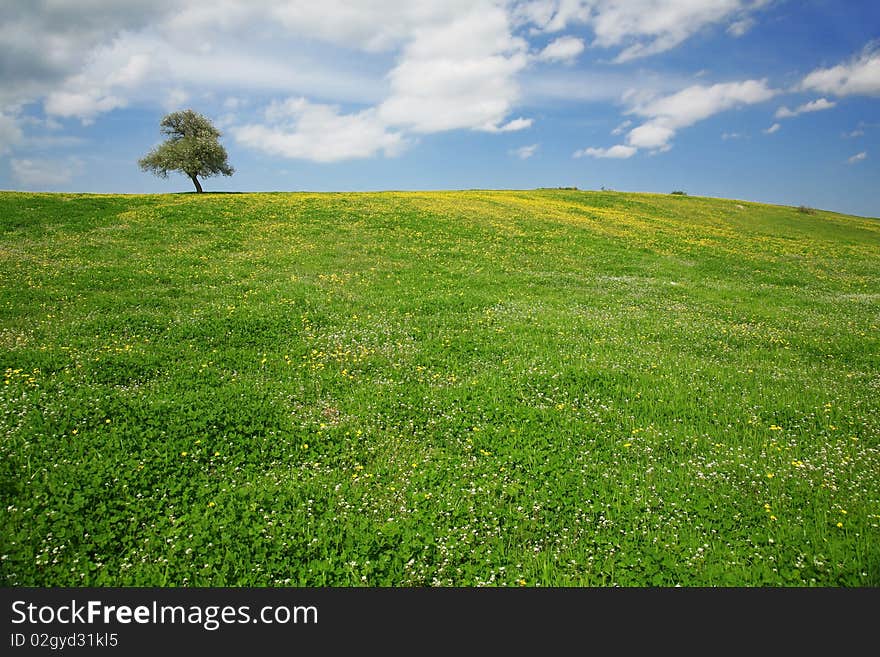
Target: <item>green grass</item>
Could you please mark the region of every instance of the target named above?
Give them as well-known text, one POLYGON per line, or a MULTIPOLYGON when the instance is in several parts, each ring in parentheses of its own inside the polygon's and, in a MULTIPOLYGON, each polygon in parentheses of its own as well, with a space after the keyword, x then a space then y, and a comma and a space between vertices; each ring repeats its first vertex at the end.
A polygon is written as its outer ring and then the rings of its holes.
POLYGON ((879 586, 880 578, 880 220, 693 196, 542 190, 445 192, 130 196, 0 193, 0 494, 0 581, 7 586, 404 586, 550 585, 559 586, 879 586))

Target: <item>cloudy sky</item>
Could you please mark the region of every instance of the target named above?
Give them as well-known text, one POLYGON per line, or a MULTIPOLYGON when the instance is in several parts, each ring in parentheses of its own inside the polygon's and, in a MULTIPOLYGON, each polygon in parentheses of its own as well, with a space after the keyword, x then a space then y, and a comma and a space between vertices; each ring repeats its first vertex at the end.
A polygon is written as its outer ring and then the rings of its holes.
POLYGON ((693 194, 816 207, 880 217, 880 4, 875 0, 222 0, 196 3, 179 0, 5 0, 0 3, 0 189, 142 193, 188 191, 191 183, 181 175, 162 180, 138 170, 137 160, 161 140, 158 121, 170 110, 192 108, 210 117, 221 131, 236 175, 205 180, 205 190, 270 191, 575 187, 693 194))

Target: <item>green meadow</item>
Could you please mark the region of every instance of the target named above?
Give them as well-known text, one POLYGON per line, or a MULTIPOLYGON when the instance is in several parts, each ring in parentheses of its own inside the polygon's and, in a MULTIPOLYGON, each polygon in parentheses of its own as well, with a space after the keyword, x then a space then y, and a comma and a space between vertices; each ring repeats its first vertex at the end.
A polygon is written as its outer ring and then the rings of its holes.
POLYGON ((561 189, 525 191, 122 195, 0 193, 0 581, 5 586, 880 586, 880 220, 733 200, 561 189))

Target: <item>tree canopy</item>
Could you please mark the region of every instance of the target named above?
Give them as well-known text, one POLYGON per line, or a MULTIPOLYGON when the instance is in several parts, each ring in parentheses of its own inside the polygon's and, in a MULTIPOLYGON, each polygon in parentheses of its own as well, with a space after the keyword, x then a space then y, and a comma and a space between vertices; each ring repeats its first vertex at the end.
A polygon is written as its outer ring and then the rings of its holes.
POLYGON ((168 136, 167 140, 152 150, 138 162, 141 169, 165 179, 170 171, 178 171, 189 177, 200 194, 203 190, 199 178, 220 175, 230 176, 235 172, 227 160, 228 156, 226 150, 219 142, 221 134, 206 117, 190 109, 168 113, 160 123, 161 132, 168 136))

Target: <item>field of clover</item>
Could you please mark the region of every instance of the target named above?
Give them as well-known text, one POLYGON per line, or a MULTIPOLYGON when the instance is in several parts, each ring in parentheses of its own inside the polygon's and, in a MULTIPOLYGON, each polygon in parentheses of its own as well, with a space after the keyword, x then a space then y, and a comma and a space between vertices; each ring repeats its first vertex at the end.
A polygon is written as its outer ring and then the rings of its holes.
POLYGON ((879 586, 880 566, 880 220, 701 197, 564 190, 529 191, 121 195, 0 193, 0 583, 10 586, 879 586))

